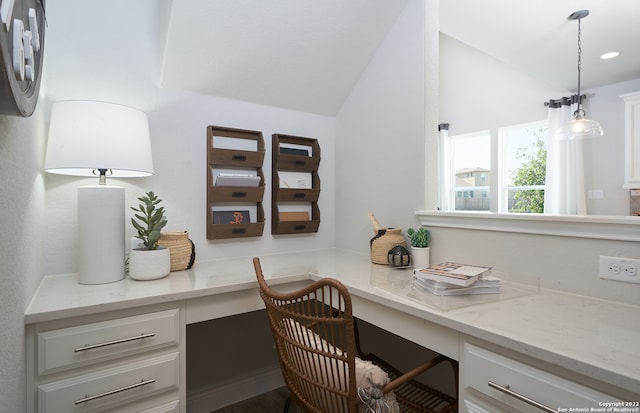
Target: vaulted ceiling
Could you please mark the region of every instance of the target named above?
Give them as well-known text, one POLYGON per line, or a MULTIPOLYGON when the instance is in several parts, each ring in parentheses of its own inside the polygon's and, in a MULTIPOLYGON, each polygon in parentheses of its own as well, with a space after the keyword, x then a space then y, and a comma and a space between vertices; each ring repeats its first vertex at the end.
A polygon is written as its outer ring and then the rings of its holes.
POLYGON ((328 115, 335 115, 346 97, 405 6, 405 0, 172 0, 162 75, 162 85, 269 105, 328 115))
MULTIPOLYGON (((172 0, 162 75, 162 85, 264 104, 329 115, 335 114, 406 4, 406 0, 172 0)), ((574 91, 577 85, 577 22, 566 19, 574 10, 589 9, 591 14, 582 21, 582 87, 588 88, 640 77, 640 5, 637 0, 540 0, 525 2, 509 0, 445 0, 440 2, 440 31, 556 87, 574 91), (603 61, 598 57, 606 51, 618 51, 622 54, 616 59, 603 61)))
POLYGON ((585 9, 591 13, 581 21, 582 41, 582 88, 590 88, 640 78, 640 3, 636 0, 546 0, 524 1, 502 0, 441 0, 440 5, 440 31, 466 44, 484 52, 550 85, 568 90, 575 90, 577 86, 577 22, 566 18, 575 11, 585 9), (601 60, 599 56, 608 51, 619 51, 621 56, 610 60, 601 60))

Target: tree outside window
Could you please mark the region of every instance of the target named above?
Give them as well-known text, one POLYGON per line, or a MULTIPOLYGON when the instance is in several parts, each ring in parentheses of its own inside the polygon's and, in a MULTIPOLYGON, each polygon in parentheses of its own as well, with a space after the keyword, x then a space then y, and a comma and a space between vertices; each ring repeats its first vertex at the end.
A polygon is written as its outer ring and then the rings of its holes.
POLYGON ((532 148, 520 148, 517 153, 517 158, 523 161, 521 166, 512 172, 512 181, 514 187, 523 188, 539 188, 537 189, 525 189, 515 190, 513 197, 515 202, 510 212, 531 213, 544 213, 544 189, 539 189, 545 185, 546 167, 546 160, 547 154, 545 140, 537 133, 540 131, 532 131, 538 137, 534 143, 532 148))
POLYGON ((514 213, 544 213, 544 192, 546 169, 546 121, 529 124, 512 126, 500 130, 502 144, 505 155, 503 172, 507 176, 502 179, 504 183, 502 191, 508 195, 502 199, 501 209, 505 208, 504 202, 506 201, 506 211, 514 213))

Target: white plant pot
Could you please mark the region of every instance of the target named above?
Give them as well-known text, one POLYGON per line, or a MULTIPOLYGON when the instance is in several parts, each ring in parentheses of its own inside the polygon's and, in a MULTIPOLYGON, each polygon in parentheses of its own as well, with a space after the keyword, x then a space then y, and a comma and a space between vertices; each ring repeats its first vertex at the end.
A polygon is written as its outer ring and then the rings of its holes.
POLYGON ((142 248, 135 248, 130 251, 129 262, 129 275, 132 279, 139 280, 153 280, 162 278, 166 276, 170 273, 170 250, 166 247, 159 247, 155 250, 149 250, 142 248))
POLYGON ((415 247, 411 246, 411 261, 413 268, 427 268, 430 264, 430 247, 422 248, 415 247))

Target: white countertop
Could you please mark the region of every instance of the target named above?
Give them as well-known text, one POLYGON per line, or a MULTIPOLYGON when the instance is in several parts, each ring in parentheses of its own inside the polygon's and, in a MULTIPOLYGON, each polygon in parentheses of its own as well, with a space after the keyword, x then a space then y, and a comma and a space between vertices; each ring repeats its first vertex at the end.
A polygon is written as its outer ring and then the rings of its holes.
MULTIPOLYGON (((387 266, 371 264, 369 255, 339 250, 325 250, 260 256, 265 278, 272 284, 327 277, 337 278, 349 288, 351 294, 404 312, 426 320, 611 384, 640 395, 640 307, 548 290, 535 290, 522 294, 505 294, 491 302, 449 307, 440 303, 420 304, 419 297, 407 298, 401 295, 401 289, 390 285, 411 275, 409 270, 393 270, 387 266)), ((251 258, 196 262, 192 270, 171 273, 164 279, 152 281, 136 281, 128 278, 114 283, 98 285, 79 285, 74 274, 45 276, 25 314, 25 325, 100 312, 207 296, 257 287, 251 258)))

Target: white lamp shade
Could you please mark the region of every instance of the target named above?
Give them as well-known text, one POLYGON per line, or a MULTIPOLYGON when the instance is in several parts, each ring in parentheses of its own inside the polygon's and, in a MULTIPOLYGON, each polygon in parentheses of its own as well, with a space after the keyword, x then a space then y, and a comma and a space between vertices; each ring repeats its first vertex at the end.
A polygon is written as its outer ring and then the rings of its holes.
POLYGON ((53 105, 52 109, 45 165, 45 172, 78 176, 96 176, 95 169, 106 169, 111 171, 111 177, 140 177, 153 175, 153 167, 147 115, 143 112, 126 106, 103 102, 74 100, 57 102, 53 105))

